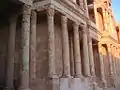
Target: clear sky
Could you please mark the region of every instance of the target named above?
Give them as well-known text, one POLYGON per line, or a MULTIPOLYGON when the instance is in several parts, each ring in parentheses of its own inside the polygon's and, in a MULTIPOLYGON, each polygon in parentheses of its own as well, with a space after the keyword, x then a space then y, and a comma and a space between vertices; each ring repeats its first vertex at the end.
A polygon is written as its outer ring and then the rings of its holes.
POLYGON ((114 17, 115 15, 115 20, 118 22, 120 22, 120 0, 112 0, 112 6, 114 17))

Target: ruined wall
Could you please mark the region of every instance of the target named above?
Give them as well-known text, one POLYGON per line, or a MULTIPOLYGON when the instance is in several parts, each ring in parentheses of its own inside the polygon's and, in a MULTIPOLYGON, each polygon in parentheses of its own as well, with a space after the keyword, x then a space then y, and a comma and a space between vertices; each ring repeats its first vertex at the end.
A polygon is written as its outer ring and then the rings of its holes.
MULTIPOLYGON (((36 48, 37 52, 36 57, 37 58, 36 61, 36 79, 32 82, 31 83, 32 86, 31 87, 32 90, 49 90, 48 85, 49 84, 48 81, 48 62, 49 64, 48 57, 48 38, 47 19, 45 14, 43 15, 38 15, 37 28, 37 34, 36 39, 37 45, 36 43, 37 47, 36 48)), ((60 24, 56 23, 58 22, 56 20, 55 27, 55 59, 56 63, 55 61, 56 71, 57 74, 60 78, 62 75, 62 47, 61 32, 60 24)))
POLYGON ((32 86, 31 87, 32 90, 39 90, 37 89, 42 90, 46 90, 46 85, 47 81, 46 78, 48 74, 48 37, 47 35, 48 33, 46 25, 47 27, 47 20, 45 15, 39 15, 37 20, 37 24, 36 37, 36 74, 35 72, 36 76, 36 79, 32 82, 31 83, 32 86))

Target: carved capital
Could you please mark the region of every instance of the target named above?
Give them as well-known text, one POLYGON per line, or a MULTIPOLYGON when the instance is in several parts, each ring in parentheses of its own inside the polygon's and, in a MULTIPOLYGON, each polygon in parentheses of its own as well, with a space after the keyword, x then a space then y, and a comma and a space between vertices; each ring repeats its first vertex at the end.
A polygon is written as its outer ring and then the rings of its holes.
POLYGON ((47 15, 50 16, 54 16, 55 12, 56 11, 52 8, 48 8, 47 11, 47 15))
POLYGON ((36 11, 31 11, 31 18, 34 17, 36 17, 37 13, 36 11))
POLYGON ((79 26, 79 23, 75 22, 73 24, 74 30, 78 30, 79 26))
POLYGON ((24 15, 28 15, 26 14, 30 15, 31 13, 31 6, 29 5, 24 4, 22 10, 24 11, 22 12, 24 15))
POLYGON ((79 23, 78 22, 74 22, 73 25, 75 27, 79 27, 79 23))
POLYGON ((82 29, 83 34, 84 34, 88 33, 86 31, 86 25, 82 24, 80 24, 80 26, 82 29))
POLYGON ((64 15, 62 15, 61 18, 62 23, 67 23, 67 17, 64 15))

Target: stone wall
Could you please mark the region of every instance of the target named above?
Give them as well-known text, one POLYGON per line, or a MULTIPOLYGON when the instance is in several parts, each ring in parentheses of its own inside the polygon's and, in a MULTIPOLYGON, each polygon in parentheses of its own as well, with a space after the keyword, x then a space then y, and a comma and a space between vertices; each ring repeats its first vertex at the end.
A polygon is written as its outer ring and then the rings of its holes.
POLYGON ((5 83, 5 75, 6 71, 5 73, 6 67, 6 63, 7 55, 7 51, 8 37, 8 27, 3 27, 5 28, 0 28, 0 88, 1 90, 1 86, 2 88, 5 83))

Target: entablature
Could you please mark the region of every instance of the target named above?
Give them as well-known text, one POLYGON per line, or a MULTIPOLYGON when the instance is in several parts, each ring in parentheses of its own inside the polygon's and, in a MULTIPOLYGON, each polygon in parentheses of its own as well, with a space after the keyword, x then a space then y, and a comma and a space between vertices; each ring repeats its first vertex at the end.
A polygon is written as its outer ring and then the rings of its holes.
POLYGON ((44 10, 50 6, 52 7, 57 11, 65 15, 70 19, 73 21, 75 21, 80 22, 84 24, 89 20, 86 14, 86 11, 82 9, 78 6, 76 6, 71 2, 69 0, 69 3, 65 1, 61 0, 43 0, 45 1, 36 2, 33 4, 33 8, 31 9, 36 10, 39 12, 39 11, 43 11, 44 10))
POLYGON ((95 23, 91 21, 90 22, 89 29, 90 35, 92 38, 98 41, 99 41, 99 38, 101 38, 102 34, 97 28, 95 23))

